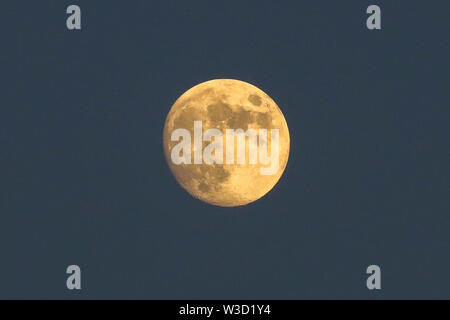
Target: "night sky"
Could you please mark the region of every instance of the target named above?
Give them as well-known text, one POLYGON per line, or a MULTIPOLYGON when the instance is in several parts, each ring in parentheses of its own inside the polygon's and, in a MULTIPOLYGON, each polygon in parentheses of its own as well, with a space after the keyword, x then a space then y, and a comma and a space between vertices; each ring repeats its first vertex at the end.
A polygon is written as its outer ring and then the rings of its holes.
POLYGON ((450 172, 449 165, 450 37, 450 1, 107 1, 15 1, 0 3, 0 93, 0 298, 7 299, 360 299, 450 298, 450 172), (162 131, 166 115, 176 99, 193 85, 216 78, 240 79, 259 87, 275 100, 285 116, 291 135, 291 152, 286 171, 274 189, 263 198, 245 207, 225 208, 211 206, 192 197, 177 184, 165 161, 162 146, 162 131), (69 31, 66 27, 66 7, 72 3, 82 7, 82 31, 69 31), (377 3, 382 9, 382 30, 369 31, 366 27, 366 7, 377 3), (82 269, 82 291, 66 289, 66 268, 75 263, 82 269), (381 266, 381 290, 368 291, 366 268, 373 263, 381 266))

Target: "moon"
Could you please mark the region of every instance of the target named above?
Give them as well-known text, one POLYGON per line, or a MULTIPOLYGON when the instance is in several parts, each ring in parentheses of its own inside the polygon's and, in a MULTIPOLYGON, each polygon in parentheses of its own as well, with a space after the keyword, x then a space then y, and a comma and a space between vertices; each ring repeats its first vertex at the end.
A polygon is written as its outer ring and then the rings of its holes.
MULTIPOLYGON (((290 145, 290 137, 288 127, 282 112, 275 102, 265 93, 257 87, 242 81, 230 79, 217 79, 198 84, 181 95, 175 102, 169 112, 166 119, 163 132, 163 147, 167 162, 176 180, 192 196, 212 205, 230 207, 246 205, 259 199, 269 192, 277 184, 285 169, 288 161, 290 145), (171 158, 172 149, 179 142, 171 140, 171 133, 178 128, 187 129, 193 137, 194 129, 194 120, 203 122, 202 133, 211 128, 218 129, 223 132, 227 129, 268 129, 278 129, 279 135, 279 164, 275 174, 267 175, 260 174, 260 169, 268 166, 260 163, 249 164, 247 160, 244 164, 215 163, 211 164, 202 163, 198 164, 174 164, 171 158)), ((249 138, 245 136, 246 152, 248 151, 249 138)), ((203 141, 201 146, 205 147, 209 143, 203 141)), ((194 152, 193 144, 190 149, 194 152)), ((269 138, 267 142, 270 148, 269 138)))

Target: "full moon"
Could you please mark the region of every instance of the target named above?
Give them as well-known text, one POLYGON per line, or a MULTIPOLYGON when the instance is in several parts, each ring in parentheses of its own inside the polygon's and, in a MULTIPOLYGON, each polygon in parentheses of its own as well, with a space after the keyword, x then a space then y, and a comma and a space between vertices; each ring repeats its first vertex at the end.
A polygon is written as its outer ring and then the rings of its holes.
MULTIPOLYGON (((210 204, 226 207, 242 206, 253 202, 267 194, 277 183, 284 171, 288 161, 290 145, 290 137, 286 121, 281 111, 277 105, 268 95, 258 88, 248 83, 242 81, 229 79, 218 79, 201 83, 188 90, 177 99, 168 114, 165 122, 163 134, 163 142, 164 152, 169 166, 176 180, 192 196, 210 204), (250 138, 245 136, 246 163, 231 163, 225 162, 208 164, 204 162, 200 163, 173 163, 171 156, 173 148, 180 142, 173 141, 172 132, 177 129, 187 129, 194 138, 194 121, 202 121, 201 129, 204 134, 207 129, 217 129, 224 133, 227 129, 242 130, 254 129, 257 133, 266 128, 269 135, 272 129, 277 129, 279 134, 278 153, 278 166, 273 174, 263 175, 260 169, 269 166, 260 162, 251 164, 248 160, 250 138)), ((267 139, 267 150, 273 152, 270 139, 267 139)), ((212 142, 201 141, 202 149, 212 142)), ((195 151, 195 142, 190 146, 192 156, 195 151)), ((255 148, 261 149, 261 142, 255 148)), ((225 146, 226 140, 224 136, 223 145, 225 146)))

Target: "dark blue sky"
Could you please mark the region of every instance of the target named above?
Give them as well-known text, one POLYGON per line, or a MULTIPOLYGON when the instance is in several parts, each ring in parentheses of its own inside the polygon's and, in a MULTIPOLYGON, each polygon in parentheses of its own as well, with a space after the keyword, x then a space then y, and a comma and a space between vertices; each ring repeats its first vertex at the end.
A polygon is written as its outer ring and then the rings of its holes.
POLYGON ((450 1, 170 1, 16 1, 1 1, 0 184, 0 298, 83 298, 206 299, 399 298, 450 298, 449 131, 449 99, 450 41, 448 36, 450 1), (270 95, 282 109, 291 132, 291 154, 287 169, 277 186, 264 198, 246 207, 221 208, 208 205, 189 196, 175 181, 166 165, 162 149, 162 128, 169 109, 179 95, 196 84, 216 78, 234 78, 254 84, 270 95), (382 31, 370 31, 365 28, 366 9, 369 4, 379 4, 382 10, 382 31), (65 288, 67 265, 78 264, 82 270, 82 290, 76 293, 65 288), (379 264, 382 271, 382 291, 367 291, 365 269, 370 264, 379 264), (82 8, 82 31, 66 30, 66 6, 76 3, 82 8))

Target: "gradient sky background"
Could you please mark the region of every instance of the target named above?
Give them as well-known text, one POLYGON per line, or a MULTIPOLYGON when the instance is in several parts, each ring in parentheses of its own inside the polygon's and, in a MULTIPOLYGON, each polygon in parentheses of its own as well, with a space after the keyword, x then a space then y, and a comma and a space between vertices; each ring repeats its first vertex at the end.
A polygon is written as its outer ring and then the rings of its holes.
POLYGON ((1 34, 0 161, 0 298, 102 298, 185 299, 420 298, 450 298, 449 129, 450 1, 175 1, 3 1, 1 2, 1 34), (277 186, 265 197, 251 205, 231 209, 211 206, 189 196, 175 181, 162 155, 162 131, 165 118, 177 96, 198 83, 216 78, 234 78, 254 84, 270 95, 282 109, 291 133, 291 154, 287 169, 277 186), (367 291, 365 269, 370 263, 382 266, 382 291, 367 291), (70 4, 81 5, 83 31, 67 31, 65 9, 70 4), (365 28, 366 8, 373 3, 382 7, 382 31, 370 31, 365 28), (77 263, 82 269, 82 290, 77 292, 66 290, 66 266, 77 263))

